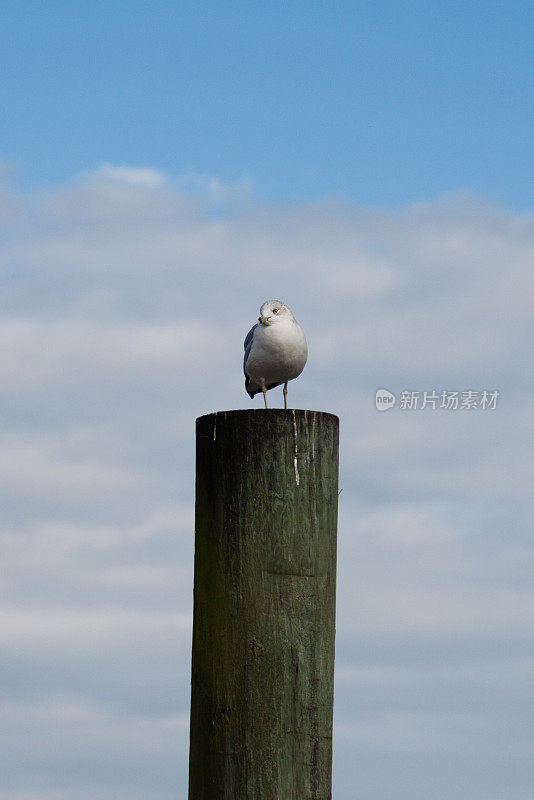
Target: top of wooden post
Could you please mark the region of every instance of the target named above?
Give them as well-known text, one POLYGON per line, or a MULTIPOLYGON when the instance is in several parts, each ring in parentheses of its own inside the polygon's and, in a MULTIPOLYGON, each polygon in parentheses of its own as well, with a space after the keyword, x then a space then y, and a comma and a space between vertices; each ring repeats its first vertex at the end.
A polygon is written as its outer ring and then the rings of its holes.
POLYGON ((319 418, 329 419, 333 422, 339 423, 339 418, 335 415, 329 412, 305 409, 257 408, 252 409, 241 409, 214 411, 196 418, 197 425, 204 420, 221 416, 225 418, 231 417, 236 418, 241 416, 244 423, 249 419, 256 418, 278 416, 298 418, 306 420, 311 420, 319 418))

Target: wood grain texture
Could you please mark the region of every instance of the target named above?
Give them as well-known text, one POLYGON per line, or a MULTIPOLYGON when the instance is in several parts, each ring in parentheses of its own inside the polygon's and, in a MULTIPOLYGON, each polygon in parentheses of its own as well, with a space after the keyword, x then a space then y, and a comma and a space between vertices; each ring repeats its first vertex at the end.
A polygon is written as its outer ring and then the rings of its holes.
POLYGON ((331 798, 332 741, 339 418, 322 412, 295 410, 261 410, 218 412, 197 419, 196 517, 189 800, 326 800, 331 798))

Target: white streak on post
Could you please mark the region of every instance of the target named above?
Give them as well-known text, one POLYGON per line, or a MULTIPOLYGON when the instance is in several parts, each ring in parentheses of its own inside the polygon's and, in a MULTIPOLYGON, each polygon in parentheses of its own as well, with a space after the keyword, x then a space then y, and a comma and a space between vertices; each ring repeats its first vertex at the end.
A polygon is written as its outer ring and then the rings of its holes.
POLYGON ((298 468, 298 455, 297 432, 295 411, 292 411, 293 418, 294 440, 294 444, 295 448, 294 453, 294 467, 296 484, 297 486, 300 484, 300 480, 298 468))
POLYGON ((213 436, 213 440, 216 441, 216 435, 217 417, 217 412, 214 412, 214 421, 213 436))

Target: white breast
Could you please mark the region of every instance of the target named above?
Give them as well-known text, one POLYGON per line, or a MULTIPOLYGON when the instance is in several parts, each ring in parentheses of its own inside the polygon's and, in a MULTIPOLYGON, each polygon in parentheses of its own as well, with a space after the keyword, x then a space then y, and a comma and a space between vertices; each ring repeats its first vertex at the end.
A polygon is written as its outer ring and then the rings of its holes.
POLYGON ((307 358, 307 346, 304 334, 297 322, 293 320, 270 325, 260 325, 255 329, 253 342, 245 369, 250 378, 261 387, 262 383, 269 385, 273 383, 281 383, 298 377, 304 368, 307 358))

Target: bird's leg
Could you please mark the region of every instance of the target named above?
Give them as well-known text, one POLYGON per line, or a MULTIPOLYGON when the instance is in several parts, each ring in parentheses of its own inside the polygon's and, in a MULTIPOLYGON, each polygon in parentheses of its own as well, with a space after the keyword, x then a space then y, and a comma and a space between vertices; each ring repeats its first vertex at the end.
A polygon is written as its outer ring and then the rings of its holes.
POLYGON ((287 409, 287 402, 288 384, 287 380, 284 384, 283 392, 284 398, 284 408, 287 409))
POLYGON ((267 390, 264 383, 263 385, 262 383, 262 391, 264 398, 265 406, 266 410, 268 408, 267 403, 267 390))

